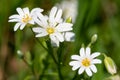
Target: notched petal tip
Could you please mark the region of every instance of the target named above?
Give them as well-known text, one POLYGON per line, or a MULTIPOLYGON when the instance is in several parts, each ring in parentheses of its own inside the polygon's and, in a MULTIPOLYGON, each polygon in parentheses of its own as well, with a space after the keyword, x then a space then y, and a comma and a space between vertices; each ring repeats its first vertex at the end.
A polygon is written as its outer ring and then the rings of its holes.
POLYGON ((73 66, 73 62, 69 62, 69 65, 72 66, 73 66))
POLYGON ((43 9, 39 8, 34 8, 33 10, 32 8, 31 14, 35 13, 33 12, 38 12, 39 13, 45 11, 43 9))
POLYGON ((51 8, 54 9, 54 10, 58 8, 55 6, 51 8))
POLYGON ((21 10, 23 9, 19 7, 15 9, 17 10, 15 11, 18 11, 18 13, 20 9, 21 10))
POLYGON ((14 27, 14 31, 17 31, 16 27, 15 29, 14 27))
POLYGON ((39 34, 38 34, 34 37, 39 37, 39 34))
POLYGON ((85 48, 83 47, 79 50, 80 56, 84 56, 85 54, 85 48))

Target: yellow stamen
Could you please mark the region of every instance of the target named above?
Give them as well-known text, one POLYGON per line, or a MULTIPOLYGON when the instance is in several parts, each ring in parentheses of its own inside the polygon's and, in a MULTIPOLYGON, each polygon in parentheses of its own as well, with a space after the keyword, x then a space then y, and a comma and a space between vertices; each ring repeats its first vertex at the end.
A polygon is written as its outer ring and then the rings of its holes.
POLYGON ((22 22, 26 23, 31 20, 33 19, 27 14, 26 13, 22 19, 22 22))
POLYGON ((51 34, 54 33, 55 30, 53 29, 55 28, 49 27, 45 30, 49 33, 47 34, 51 34))
POLYGON ((90 66, 90 60, 87 58, 86 58, 82 60, 82 65, 86 67, 90 66))

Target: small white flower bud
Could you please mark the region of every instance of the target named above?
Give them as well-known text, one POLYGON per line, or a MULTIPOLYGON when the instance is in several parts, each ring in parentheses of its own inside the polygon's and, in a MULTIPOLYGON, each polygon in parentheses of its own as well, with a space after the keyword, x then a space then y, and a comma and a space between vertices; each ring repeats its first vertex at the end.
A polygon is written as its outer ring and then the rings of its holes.
POLYGON ((91 43, 97 42, 96 41, 98 36, 96 35, 98 34, 94 34, 91 39, 91 43))
POLYGON ((112 58, 105 56, 104 63, 107 70, 110 74, 115 75, 113 74, 117 73, 116 66, 113 60, 112 59, 112 58))
POLYGON ((20 58, 23 58, 23 53, 19 50, 17 50, 17 53, 20 58))

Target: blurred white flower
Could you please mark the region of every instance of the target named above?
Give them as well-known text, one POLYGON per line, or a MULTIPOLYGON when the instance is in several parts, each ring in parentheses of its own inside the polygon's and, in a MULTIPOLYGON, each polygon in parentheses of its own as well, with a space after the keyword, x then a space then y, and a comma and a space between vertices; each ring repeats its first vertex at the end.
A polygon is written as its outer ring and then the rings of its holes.
POLYGON ((72 29, 73 24, 69 23, 63 22, 61 17, 62 15, 62 10, 61 9, 57 9, 57 7, 53 7, 50 12, 50 13, 49 17, 45 16, 44 16, 41 14, 37 13, 38 18, 35 19, 37 24, 41 26, 39 27, 33 28, 33 30, 36 34, 37 33, 36 37, 40 37, 47 36, 47 34, 50 38, 52 43, 54 43, 58 46, 59 46, 59 42, 63 42, 64 41, 64 37, 62 33, 65 32, 73 30, 72 29))
POLYGON ((18 14, 15 14, 9 17, 10 21, 9 19, 9 22, 17 22, 15 26, 14 27, 14 31, 16 31, 20 26, 20 30, 24 30, 23 29, 26 25, 27 23, 32 24, 34 24, 34 17, 37 15, 34 13, 38 12, 42 12, 43 10, 44 9, 36 8, 35 8, 30 12, 28 7, 22 9, 20 8, 15 9, 17 10, 18 14))
POLYGON ((78 74, 81 74, 85 71, 86 72, 88 76, 92 76, 92 72, 96 73, 97 72, 97 68, 96 68, 95 64, 99 64, 102 62, 100 61, 102 60, 98 59, 95 58, 101 54, 99 52, 95 52, 91 54, 90 55, 91 51, 89 47, 88 46, 85 50, 85 48, 81 48, 79 52, 80 53, 80 57, 79 55, 72 55, 71 58, 72 59, 75 61, 71 61, 69 64, 70 66, 74 66, 72 68, 72 70, 77 70, 79 67, 78 74))
POLYGON ((73 24, 74 23, 76 19, 77 13, 78 15, 77 9, 78 11, 78 0, 63 0, 63 2, 62 0, 60 4, 56 4, 57 6, 63 10, 63 16, 65 19, 69 17, 73 18, 72 19, 73 24))

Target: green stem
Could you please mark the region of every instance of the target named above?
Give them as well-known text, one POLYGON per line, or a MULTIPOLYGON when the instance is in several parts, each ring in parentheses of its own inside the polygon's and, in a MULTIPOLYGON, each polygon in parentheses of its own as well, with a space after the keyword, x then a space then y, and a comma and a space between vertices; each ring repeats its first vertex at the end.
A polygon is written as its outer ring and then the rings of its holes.
POLYGON ((53 61, 57 64, 58 64, 57 60, 56 60, 54 55, 53 52, 53 48, 52 48, 50 40, 46 41, 48 49, 49 50, 47 50, 49 54, 50 54, 53 59, 53 61))
POLYGON ((61 72, 61 60, 62 58, 61 57, 63 52, 62 51, 64 47, 64 43, 60 43, 60 46, 57 51, 58 63, 57 67, 58 67, 59 78, 60 80, 64 80, 64 79, 61 72))
POLYGON ((49 63, 48 65, 48 54, 45 61, 43 61, 44 65, 44 68, 41 75, 39 76, 39 80, 42 80, 44 76, 45 71, 48 67, 49 63))
POLYGON ((78 73, 77 71, 72 79, 73 80, 75 80, 77 77, 78 73))
POLYGON ((32 73, 35 77, 36 79, 36 76, 34 70, 33 64, 29 64, 25 59, 24 56, 22 59, 31 70, 32 73))
POLYGON ((63 44, 60 44, 60 47, 59 47, 57 52, 58 62, 56 60, 53 54, 53 48, 52 48, 50 40, 48 41, 46 41, 48 49, 48 53, 51 54, 52 57, 57 66, 59 75, 59 78, 60 80, 64 80, 61 72, 61 53, 62 55, 63 44))
POLYGON ((91 80, 92 78, 93 77, 88 77, 90 76, 86 75, 86 73, 83 74, 83 79, 86 80, 91 80))
POLYGON ((59 63, 57 67, 58 67, 59 78, 60 80, 64 80, 64 79, 61 72, 61 65, 59 63))
POLYGON ((42 44, 38 38, 36 38, 36 39, 41 46, 47 51, 49 50, 42 44))

